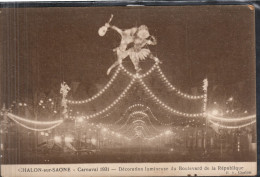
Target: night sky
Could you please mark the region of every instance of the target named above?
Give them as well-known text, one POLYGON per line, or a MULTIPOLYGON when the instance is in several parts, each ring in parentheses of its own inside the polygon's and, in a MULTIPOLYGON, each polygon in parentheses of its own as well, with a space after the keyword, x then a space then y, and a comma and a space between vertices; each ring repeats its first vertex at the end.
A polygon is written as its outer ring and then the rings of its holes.
MULTIPOLYGON (((32 97, 37 90, 48 93, 51 89, 58 93, 61 81, 65 81, 69 84, 76 81, 80 82, 80 86, 88 95, 77 95, 82 98, 91 96, 99 90, 108 82, 111 76, 107 76, 106 72, 116 59, 112 49, 119 45, 120 37, 116 32, 109 30, 104 38, 98 35, 98 29, 114 14, 111 24, 125 29, 141 25, 147 25, 151 34, 156 37, 158 44, 149 48, 162 61, 161 68, 171 83, 185 92, 191 93, 191 88, 201 87, 203 79, 207 77, 209 81, 209 92, 210 102, 233 96, 240 100, 242 106, 255 108, 255 67, 254 12, 248 6, 177 6, 173 7, 104 7, 42 8, 3 9, 1 17, 2 44, 1 42, 3 67, 2 74, 2 102, 8 102, 26 97, 32 97)), ((155 80, 150 82, 153 92, 167 96, 163 87, 159 87, 155 80)), ((124 63, 129 70, 133 70, 130 60, 126 59, 124 63)), ((142 65, 151 65, 152 60, 148 59, 142 65)), ((122 78, 122 86, 129 81, 122 78)), ((117 84, 119 88, 125 88, 117 84)))

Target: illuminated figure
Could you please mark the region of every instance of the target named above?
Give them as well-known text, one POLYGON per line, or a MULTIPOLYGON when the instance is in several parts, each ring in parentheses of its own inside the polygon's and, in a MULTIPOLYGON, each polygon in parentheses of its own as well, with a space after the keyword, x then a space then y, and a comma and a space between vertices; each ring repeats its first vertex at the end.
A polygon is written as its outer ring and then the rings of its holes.
POLYGON ((113 15, 112 15, 109 21, 104 26, 100 28, 98 32, 100 36, 104 36, 109 28, 113 29, 119 33, 121 37, 121 41, 119 46, 113 50, 117 55, 117 61, 108 69, 107 74, 109 74, 111 70, 115 67, 120 64, 122 64, 122 61, 129 56, 134 66, 136 71, 138 72, 142 69, 139 66, 140 59, 141 60, 145 60, 147 56, 148 57, 154 60, 156 61, 154 62, 159 62, 158 58, 153 56, 151 52, 148 48, 147 46, 150 45, 156 45, 156 40, 154 36, 151 36, 146 25, 142 25, 139 27, 135 27, 128 29, 123 30, 115 26, 110 25, 110 23, 113 17, 113 15))

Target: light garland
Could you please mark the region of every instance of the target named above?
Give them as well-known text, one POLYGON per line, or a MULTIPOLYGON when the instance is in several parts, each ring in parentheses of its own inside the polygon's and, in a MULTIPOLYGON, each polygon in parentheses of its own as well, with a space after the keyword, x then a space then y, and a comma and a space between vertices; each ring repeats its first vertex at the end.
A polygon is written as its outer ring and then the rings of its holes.
POLYGON ((133 123, 139 123, 137 122, 146 123, 142 120, 134 120, 133 123))
POLYGON ((196 100, 205 98, 204 97, 204 95, 190 95, 180 91, 181 90, 177 90, 168 80, 161 70, 158 64, 159 63, 155 63, 146 73, 141 75, 137 73, 135 74, 134 74, 130 72, 121 64, 119 67, 129 76, 133 78, 138 78, 140 79, 148 76, 149 75, 156 69, 158 70, 160 77, 166 84, 171 90, 175 91, 177 95, 181 96, 187 99, 196 100))
POLYGON ((160 130, 154 126, 150 119, 150 117, 145 113, 141 111, 137 111, 133 113, 134 114, 130 116, 132 116, 136 114, 140 114, 144 116, 143 118, 149 119, 148 120, 150 124, 153 128, 155 130, 160 132, 162 130, 160 130))
POLYGON ((241 125, 237 126, 227 126, 221 125, 217 123, 213 122, 215 121, 209 120, 209 122, 210 122, 214 125, 222 128, 231 129, 236 129, 245 127, 253 124, 256 123, 256 120, 253 121, 246 124, 241 125))
POLYGON ((102 90, 101 90, 96 94, 90 98, 83 100, 76 101, 67 99, 66 100, 68 104, 84 104, 90 102, 94 100, 103 94, 112 84, 118 75, 121 69, 121 67, 118 67, 114 74, 110 80, 102 90))
POLYGON ((29 123, 39 125, 46 125, 57 124, 63 122, 63 120, 47 121, 36 121, 23 118, 18 116, 11 113, 7 113, 7 116, 12 119, 15 119, 29 123))
POLYGON ((56 124, 48 128, 36 129, 38 128, 32 128, 21 123, 15 119, 11 117, 8 117, 18 124, 23 127, 30 130, 35 131, 45 131, 50 130, 58 126, 63 123, 63 121, 56 124))
POLYGON ((153 113, 149 107, 147 107, 147 109, 151 114, 154 120, 155 120, 160 124, 166 126, 174 124, 174 122, 166 123, 164 123, 158 120, 153 113))
POLYGON ((158 64, 157 61, 146 73, 142 74, 141 75, 137 73, 135 74, 134 74, 130 72, 129 72, 121 63, 119 67, 129 76, 133 78, 143 78, 148 76, 149 75, 157 68, 158 64))
POLYGON ((159 66, 157 64, 156 67, 159 73, 159 75, 162 80, 171 90, 176 92, 176 94, 183 97, 187 99, 196 100, 205 98, 204 97, 204 95, 190 95, 182 92, 172 85, 163 73, 159 66))
POLYGON ((147 94, 152 97, 153 100, 162 107, 166 110, 174 114, 186 117, 204 117, 204 113, 201 113, 193 114, 181 112, 170 107, 164 103, 157 97, 154 94, 146 85, 141 78, 140 80, 139 78, 139 81, 141 85, 144 89, 147 94))
POLYGON ((137 107, 146 107, 144 105, 140 104, 135 104, 131 106, 126 109, 126 110, 121 117, 121 118, 116 121, 115 120, 115 124, 117 124, 122 120, 123 120, 126 114, 133 109, 137 107))
POLYGON ((132 115, 133 113, 136 114, 136 110, 135 112, 131 113, 128 117, 125 123, 119 128, 116 130, 120 130, 126 126, 129 121, 133 116, 132 115))
POLYGON ((243 121, 251 119, 256 118, 256 115, 252 115, 244 117, 235 118, 231 117, 219 117, 209 114, 207 114, 209 119, 214 119, 220 121, 230 122, 234 122, 243 121))
MULTIPOLYGON (((125 127, 131 118, 136 118, 134 116, 137 114, 143 115, 142 119, 143 118, 149 119, 148 120, 152 128, 156 131, 160 132, 162 130, 160 130, 154 126, 149 117, 147 114, 141 111, 136 111, 132 113, 128 116, 128 117, 127 121, 119 128, 116 130, 120 130, 125 127)), ((140 120, 139 118, 138 120, 140 120)), ((137 121, 136 119, 135 121, 137 121)))
POLYGON ((125 97, 126 94, 131 87, 135 81, 135 79, 132 79, 130 83, 125 89, 119 96, 118 98, 114 100, 111 104, 102 110, 98 112, 91 115, 85 116, 90 119, 91 119, 96 117, 106 112, 115 106, 121 99, 125 97))
POLYGON ((149 116, 147 114, 141 111, 135 111, 130 114, 133 115, 140 114, 144 116, 149 116))

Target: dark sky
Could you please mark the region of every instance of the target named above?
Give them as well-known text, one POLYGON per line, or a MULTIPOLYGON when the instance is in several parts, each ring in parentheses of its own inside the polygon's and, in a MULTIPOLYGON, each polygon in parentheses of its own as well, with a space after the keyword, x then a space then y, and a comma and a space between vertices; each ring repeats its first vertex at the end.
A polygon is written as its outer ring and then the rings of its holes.
MULTIPOLYGON (((106 70, 112 65, 116 58, 112 51, 120 42, 120 36, 111 30, 104 37, 100 37, 96 31, 109 19, 111 13, 115 15, 112 24, 122 28, 129 28, 144 24, 148 26, 150 33, 156 37, 158 44, 150 49, 162 62, 161 67, 167 77, 172 83, 186 92, 191 93, 190 87, 200 87, 205 76, 209 79, 209 94, 218 99, 216 95, 221 94, 229 96, 238 90, 238 84, 243 86, 237 97, 252 106, 255 99, 255 71, 254 26, 254 12, 248 6, 177 6, 175 7, 89 7, 57 8, 53 7, 47 8, 34 8, 2 9, 1 24, 2 38, 1 42, 4 73, 1 81, 6 84, 2 86, 3 100, 11 100, 16 98, 29 96, 37 90, 48 91, 55 88, 58 93, 59 85, 63 80, 70 84, 73 81, 79 81, 90 94, 98 91, 97 87, 106 83, 110 77, 106 75, 106 70), (213 86, 217 86, 221 89, 213 95, 213 86)), ((124 62, 131 71, 132 67, 129 59, 124 62)), ((155 87, 155 91, 163 92, 162 88, 155 87)))

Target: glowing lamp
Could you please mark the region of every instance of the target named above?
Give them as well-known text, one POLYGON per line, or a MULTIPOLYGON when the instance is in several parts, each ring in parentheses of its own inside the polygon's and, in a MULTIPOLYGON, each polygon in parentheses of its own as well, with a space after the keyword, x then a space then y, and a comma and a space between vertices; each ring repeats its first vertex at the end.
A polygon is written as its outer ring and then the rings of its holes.
POLYGON ((70 143, 74 140, 73 139, 72 137, 65 137, 64 141, 65 139, 65 143, 70 143))
POLYGON ((219 111, 215 109, 215 110, 212 111, 212 115, 216 115, 220 112, 219 111))
POLYGON ((95 145, 96 145, 97 140, 94 138, 92 138, 91 141, 92 144, 95 145))
POLYGON ((56 136, 55 135, 54 140, 56 143, 61 143, 62 140, 60 136, 56 136))

